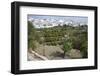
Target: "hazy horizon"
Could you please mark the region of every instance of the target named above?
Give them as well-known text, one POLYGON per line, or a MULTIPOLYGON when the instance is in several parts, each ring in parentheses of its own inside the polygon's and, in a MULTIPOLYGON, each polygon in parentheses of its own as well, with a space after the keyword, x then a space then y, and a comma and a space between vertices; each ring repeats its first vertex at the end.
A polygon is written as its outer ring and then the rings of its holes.
POLYGON ((75 23, 82 23, 87 24, 88 22, 88 17, 84 16, 64 16, 50 15, 35 15, 29 14, 28 16, 28 20, 31 19, 40 19, 53 20, 60 20, 67 21, 71 21, 75 23))

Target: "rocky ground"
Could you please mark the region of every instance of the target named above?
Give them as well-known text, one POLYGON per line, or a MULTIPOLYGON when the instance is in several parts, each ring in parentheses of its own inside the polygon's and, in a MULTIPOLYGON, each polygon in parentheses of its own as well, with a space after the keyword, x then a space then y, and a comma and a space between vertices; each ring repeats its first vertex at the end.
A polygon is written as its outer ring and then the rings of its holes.
MULTIPOLYGON (((42 56, 48 59, 49 60, 54 60, 67 59, 75 59, 82 58, 82 56, 80 52, 80 50, 74 49, 73 49, 66 53, 65 57, 63 59, 63 50, 58 46, 50 46, 44 45, 46 46, 41 45, 33 52, 35 52, 41 56, 42 56)), ((41 58, 37 56, 30 52, 28 52, 28 59, 29 61, 34 60, 34 61, 37 60, 43 60, 41 58)))

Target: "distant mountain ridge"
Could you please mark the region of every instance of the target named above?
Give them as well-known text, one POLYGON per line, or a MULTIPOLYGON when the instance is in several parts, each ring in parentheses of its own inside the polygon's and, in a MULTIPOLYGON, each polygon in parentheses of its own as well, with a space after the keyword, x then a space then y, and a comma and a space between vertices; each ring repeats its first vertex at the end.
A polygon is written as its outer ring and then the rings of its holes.
POLYGON ((86 23, 80 22, 81 23, 77 22, 77 23, 72 20, 66 20, 58 19, 60 20, 54 19, 38 19, 30 18, 27 20, 33 23, 31 24, 33 24, 35 28, 47 28, 56 26, 61 25, 59 26, 67 25, 72 26, 76 26, 81 25, 79 26, 84 25, 88 25, 86 23))

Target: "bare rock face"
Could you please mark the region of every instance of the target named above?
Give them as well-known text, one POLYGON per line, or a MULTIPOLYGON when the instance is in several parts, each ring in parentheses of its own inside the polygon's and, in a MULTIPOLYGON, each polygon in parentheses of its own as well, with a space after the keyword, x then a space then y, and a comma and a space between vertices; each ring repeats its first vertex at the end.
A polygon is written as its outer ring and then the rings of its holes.
POLYGON ((46 46, 48 45, 44 46, 40 45, 42 46, 40 46, 34 51, 29 52, 28 50, 28 61, 32 61, 41 60, 55 60, 68 59, 78 59, 82 58, 82 56, 80 50, 74 49, 68 51, 68 53, 67 51, 65 56, 63 59, 63 53, 64 53, 62 49, 58 46, 46 46), (45 52, 44 53, 44 51, 45 51, 45 52))
POLYGON ((82 58, 82 56, 80 50, 75 49, 71 49, 73 50, 70 50, 68 54, 71 58, 75 59, 78 58, 82 58))

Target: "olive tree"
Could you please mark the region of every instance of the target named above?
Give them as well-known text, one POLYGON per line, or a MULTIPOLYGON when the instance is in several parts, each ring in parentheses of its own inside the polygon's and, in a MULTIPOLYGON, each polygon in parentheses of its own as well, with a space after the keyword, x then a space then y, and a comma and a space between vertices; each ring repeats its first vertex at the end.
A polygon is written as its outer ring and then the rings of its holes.
POLYGON ((66 53, 67 52, 71 50, 72 48, 72 44, 70 40, 64 40, 62 50, 63 48, 64 53, 63 54, 63 59, 65 57, 66 53))

